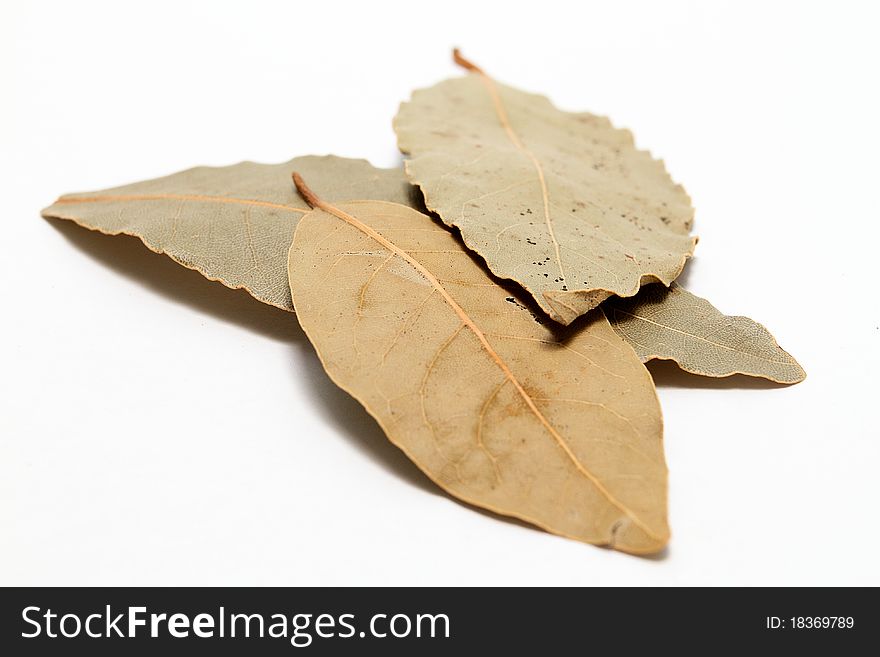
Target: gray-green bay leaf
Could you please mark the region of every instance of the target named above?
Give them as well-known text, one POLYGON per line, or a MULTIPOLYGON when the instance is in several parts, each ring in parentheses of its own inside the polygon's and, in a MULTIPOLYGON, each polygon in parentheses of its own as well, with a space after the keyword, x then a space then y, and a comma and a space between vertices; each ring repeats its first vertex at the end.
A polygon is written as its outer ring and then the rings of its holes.
POLYGON ((779 383, 791 384, 802 381, 807 376, 796 360, 779 346, 768 330, 760 324, 746 317, 725 315, 707 301, 674 284, 669 289, 659 285, 646 286, 636 297, 629 299, 611 298, 601 306, 616 332, 631 344, 643 362, 653 359, 673 360, 686 372, 712 377, 723 377, 738 374, 760 377, 779 383))
POLYGON ((522 292, 501 287, 450 232, 421 213, 398 204, 362 200, 336 206, 318 202, 320 208, 300 219, 290 251, 289 276, 297 317, 333 381, 361 402, 388 435, 432 480, 455 497, 483 508, 529 522, 557 534, 634 553, 656 552, 667 542, 667 471, 663 454, 661 413, 651 378, 636 355, 598 312, 571 327, 536 321, 522 292))
POLYGON ((610 296, 633 297, 643 283, 660 282, 668 286, 682 270, 696 243, 689 234, 693 213, 688 194, 669 177, 662 162, 635 148, 631 132, 614 128, 606 118, 592 114, 562 112, 543 97, 497 83, 474 67, 474 73, 414 92, 410 101, 402 104, 394 122, 400 150, 410 156, 404 166, 411 181, 423 190, 426 206, 448 225, 459 227, 465 244, 483 257, 494 275, 519 282, 551 318, 566 325, 610 296))
POLYGON ((243 288, 260 301, 287 310, 293 310, 287 278, 287 255, 297 222, 309 208, 290 182, 292 170, 302 171, 324 197, 336 201, 371 198, 416 205, 420 199, 400 169, 377 169, 366 161, 327 156, 305 156, 275 165, 246 162, 224 167, 198 167, 160 178, 99 191, 65 195, 42 212, 42 216, 70 220, 86 228, 113 235, 124 234, 138 237, 153 251, 166 254, 177 262, 231 288, 243 288))

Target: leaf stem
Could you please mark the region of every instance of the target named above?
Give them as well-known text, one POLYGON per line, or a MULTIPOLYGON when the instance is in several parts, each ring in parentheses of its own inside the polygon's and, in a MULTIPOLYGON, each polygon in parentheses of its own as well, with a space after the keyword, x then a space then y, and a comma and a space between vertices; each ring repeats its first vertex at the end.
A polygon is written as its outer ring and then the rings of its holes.
POLYGON ((306 185, 301 175, 297 172, 293 172, 292 177, 297 190, 311 208, 320 207, 322 203, 315 193, 306 185))
POLYGON ((458 48, 453 48, 453 58, 454 62, 465 69, 482 75, 486 75, 482 69, 472 62, 463 56, 458 48))

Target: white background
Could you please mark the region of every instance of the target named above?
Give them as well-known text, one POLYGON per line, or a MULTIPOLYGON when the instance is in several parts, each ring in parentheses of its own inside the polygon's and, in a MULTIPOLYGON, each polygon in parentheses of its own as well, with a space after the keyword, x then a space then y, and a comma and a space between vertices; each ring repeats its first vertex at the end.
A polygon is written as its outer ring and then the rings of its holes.
POLYGON ((872 3, 619 2, 276 2, 7 2, 0 5, 0 187, 3 191, 0 399, 0 584, 155 584, 373 584, 734 585, 880 584, 880 432, 877 428, 880 308, 875 282, 880 218, 878 184, 878 16, 872 3), (96 189, 151 178, 200 164, 225 165, 244 159, 274 162, 309 153, 364 157, 380 167, 399 164, 390 119, 411 90, 459 73, 449 61, 453 44, 503 82, 549 95, 563 109, 594 111, 634 130, 638 144, 663 158, 694 199, 701 242, 684 278, 688 287, 730 314, 746 314, 766 324, 809 373, 806 383, 788 388, 737 379, 716 382, 683 375, 671 366, 653 367, 665 416, 673 539, 663 556, 643 559, 567 540, 463 506, 438 490, 388 442, 362 408, 329 382, 293 316, 262 305, 148 251, 133 238, 105 237, 37 214, 61 193, 96 189))

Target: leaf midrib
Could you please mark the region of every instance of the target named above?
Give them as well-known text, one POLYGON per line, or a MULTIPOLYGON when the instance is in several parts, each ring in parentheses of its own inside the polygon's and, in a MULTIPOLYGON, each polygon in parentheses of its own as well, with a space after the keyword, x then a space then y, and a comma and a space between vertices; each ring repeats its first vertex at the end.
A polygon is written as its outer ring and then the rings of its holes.
POLYGON ((304 214, 310 211, 309 209, 254 199, 243 199, 230 197, 190 194, 177 194, 170 193, 164 194, 114 195, 106 195, 75 197, 61 197, 55 203, 56 205, 65 204, 116 202, 129 202, 167 200, 178 200, 209 203, 240 204, 250 206, 259 206, 304 214))
POLYGON ((556 237, 550 212, 549 193, 542 165, 538 158, 522 141, 513 128, 508 116, 502 100, 493 79, 483 72, 478 70, 477 74, 486 87, 492 101, 498 120, 513 145, 525 155, 531 162, 536 172, 541 190, 545 223, 547 231, 554 248, 556 262, 559 269, 560 276, 564 284, 567 282, 561 256, 560 245, 556 237))
POLYGON ((689 332, 675 328, 666 324, 649 319, 645 317, 614 308, 613 313, 626 315, 636 320, 651 324, 659 327, 706 343, 716 347, 747 356, 769 363, 780 365, 792 366, 789 361, 772 359, 751 352, 745 351, 719 343, 689 332))

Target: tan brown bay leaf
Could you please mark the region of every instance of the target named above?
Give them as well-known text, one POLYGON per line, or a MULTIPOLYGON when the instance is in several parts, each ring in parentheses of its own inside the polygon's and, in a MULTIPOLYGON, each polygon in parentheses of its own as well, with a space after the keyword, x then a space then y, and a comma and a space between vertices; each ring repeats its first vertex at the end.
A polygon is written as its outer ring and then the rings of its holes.
POLYGON ((558 110, 545 98, 498 83, 456 53, 456 60, 472 73, 413 93, 411 100, 402 104, 394 121, 400 150, 410 156, 404 167, 411 181, 422 189, 427 207, 438 214, 446 224, 458 227, 467 246, 482 256, 495 275, 521 283, 550 317, 566 325, 610 296, 633 297, 643 283, 660 282, 668 286, 681 272, 697 241, 689 235, 693 214, 689 196, 668 175, 662 162, 635 148, 631 132, 614 128, 606 118, 586 113, 569 113, 558 110))
POLYGON ((41 213, 44 217, 70 220, 86 228, 113 235, 124 234, 138 237, 153 251, 166 254, 175 261, 231 288, 243 288, 258 300, 289 311, 293 310, 287 278, 287 255, 297 222, 309 208, 290 183, 290 172, 295 169, 308 175, 315 188, 329 200, 371 198, 417 205, 421 200, 400 169, 378 169, 366 161, 329 156, 304 156, 276 165, 246 162, 224 167, 198 167, 160 178, 100 191, 65 195, 41 213))
POLYGON ((566 328, 535 321, 527 295, 501 287, 448 230, 413 209, 388 202, 360 201, 332 206, 314 197, 315 211, 301 218, 290 253, 289 275, 297 316, 332 380, 357 399, 377 420, 389 438, 438 485, 464 502, 527 521, 557 534, 634 553, 656 553, 667 541, 667 471, 663 454, 661 413, 651 378, 631 348, 617 336, 600 312, 566 328))
POLYGON ((724 315, 709 302, 674 284, 669 289, 656 285, 646 286, 636 297, 629 299, 609 299, 602 307, 615 331, 631 344, 643 362, 653 359, 673 360, 686 372, 713 377, 723 377, 740 374, 764 378, 778 383, 791 384, 802 381, 807 376, 796 360, 779 346, 768 330, 760 324, 746 317, 724 315))

